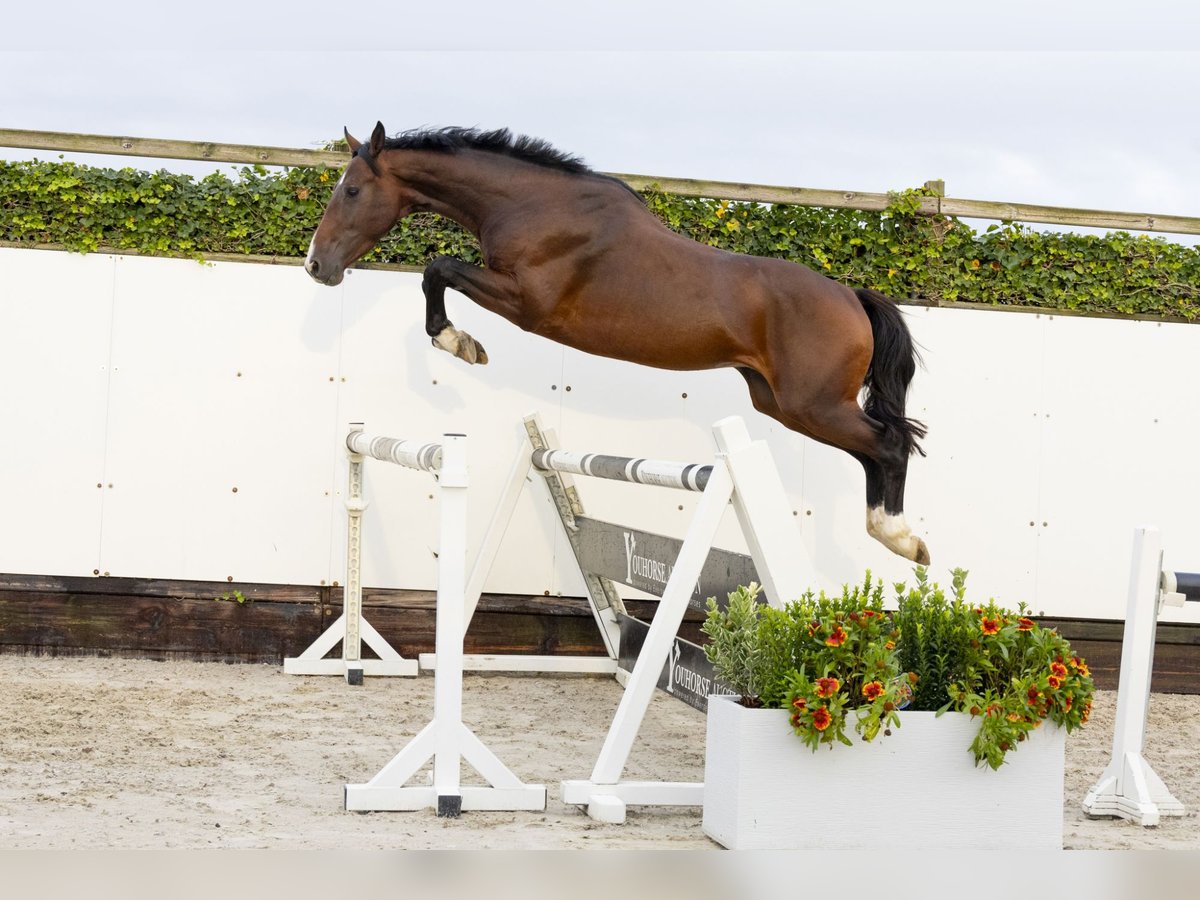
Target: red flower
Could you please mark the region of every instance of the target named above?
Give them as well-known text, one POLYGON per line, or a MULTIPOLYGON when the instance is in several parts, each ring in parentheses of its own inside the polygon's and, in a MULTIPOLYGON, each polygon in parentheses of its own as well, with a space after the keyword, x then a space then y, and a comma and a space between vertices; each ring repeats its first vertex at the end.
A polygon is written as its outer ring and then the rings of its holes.
POLYGON ((805 710, 807 702, 805 698, 799 697, 793 701, 792 705, 795 709, 800 710, 805 710))
POLYGON ((823 731, 831 724, 832 718, 829 712, 826 708, 820 707, 812 712, 812 725, 819 731, 823 731))
POLYGON ((1043 695, 1038 691, 1036 686, 1031 686, 1027 692, 1027 702, 1029 705, 1033 705, 1037 703, 1038 699, 1043 695))
POLYGON ((837 678, 829 677, 824 677, 817 680, 817 688, 816 692, 819 697, 825 698, 830 697, 837 693, 840 688, 840 683, 837 678))
POLYGON ((862 695, 869 701, 873 701, 883 694, 884 688, 881 682, 877 681, 872 681, 865 684, 862 689, 862 695))
POLYGON ((1061 679, 1054 675, 1050 675, 1047 680, 1048 685, 1052 689, 1058 689, 1061 685, 1061 679))
POLYGON ((825 644, 832 647, 836 647, 841 646, 845 642, 847 635, 840 625, 836 625, 831 635, 824 640, 825 644))
POLYGON ((801 721, 800 715, 798 713, 792 715, 790 719, 791 725, 795 728, 800 727, 801 721))
POLYGON ((891 650, 895 649, 896 645, 894 641, 889 640, 885 644, 885 650, 891 650))
POLYGON ((873 618, 878 614, 874 611, 869 609, 863 611, 862 615, 867 618, 873 618))
POLYGON ((1088 722, 1092 708, 1092 702, 1090 699, 1085 707, 1081 716, 1081 724, 1085 724, 1088 722))
POLYGON ((1030 619, 1026 617, 1021 617, 1018 622, 1018 631, 1030 631, 1035 627, 1035 623, 1030 619))
POLYGON ((981 622, 981 631, 986 635, 995 635, 1000 631, 1001 624, 999 619, 992 619, 984 617, 981 622))
POLYGON ((1059 662, 1051 663, 1050 670, 1052 674, 1060 678, 1064 678, 1069 674, 1066 666, 1059 662))

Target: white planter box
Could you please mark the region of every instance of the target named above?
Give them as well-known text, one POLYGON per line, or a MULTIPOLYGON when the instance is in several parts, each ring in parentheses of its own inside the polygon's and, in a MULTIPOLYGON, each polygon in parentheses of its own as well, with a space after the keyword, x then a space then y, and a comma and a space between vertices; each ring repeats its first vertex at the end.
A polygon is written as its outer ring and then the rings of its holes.
POLYGON ((976 767, 969 748, 977 726, 967 715, 947 713, 939 718, 932 712, 901 712, 901 726, 867 744, 853 734, 854 746, 837 745, 814 752, 791 731, 786 710, 746 709, 729 697, 711 696, 708 706, 703 828, 707 835, 730 849, 882 848, 897 849, 1062 849, 1065 730, 1049 723, 1033 732, 998 771, 976 767))

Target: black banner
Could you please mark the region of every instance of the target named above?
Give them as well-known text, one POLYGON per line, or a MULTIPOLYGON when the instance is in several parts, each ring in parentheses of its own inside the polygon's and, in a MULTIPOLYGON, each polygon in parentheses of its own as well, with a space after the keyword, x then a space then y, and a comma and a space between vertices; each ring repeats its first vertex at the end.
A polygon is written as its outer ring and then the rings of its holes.
MULTIPOLYGON (((710 694, 732 694, 733 692, 715 677, 712 665, 708 661, 702 648, 681 638, 676 637, 666 664, 658 679, 658 688, 702 712, 707 712, 707 702, 710 694)), ((632 671, 649 630, 649 624, 628 616, 620 616, 620 643, 619 666, 623 670, 632 671)))
MULTIPOLYGON (((661 597, 683 544, 681 540, 584 517, 577 517, 581 567, 586 571, 661 597)), ((709 597, 715 597, 722 608, 726 605, 728 594, 740 587, 758 581, 752 558, 748 555, 712 548, 708 556, 689 602, 691 606, 703 610, 709 597)), ((760 592, 759 601, 766 602, 766 595, 760 592)))

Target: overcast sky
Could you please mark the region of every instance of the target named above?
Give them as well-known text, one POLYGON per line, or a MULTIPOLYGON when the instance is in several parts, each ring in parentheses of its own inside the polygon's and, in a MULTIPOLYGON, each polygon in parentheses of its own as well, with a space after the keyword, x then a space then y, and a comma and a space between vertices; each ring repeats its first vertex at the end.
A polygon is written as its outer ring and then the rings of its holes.
MULTIPOLYGON (((22 4, 6 11, 0 43, 0 127, 308 147, 339 135, 344 124, 364 138, 379 118, 390 132, 431 125, 505 126, 546 139, 604 171, 868 191, 899 189, 942 177, 951 196, 1200 216, 1200 29, 1194 4, 1180 0, 970 3, 780 0, 604 3, 464 0, 429 4, 295 0, 277 7, 213 0, 196 6, 160 3, 22 4)), ((119 164, 190 171, 178 162, 138 160, 119 164)), ((35 155, 0 149, 6 159, 35 155)))

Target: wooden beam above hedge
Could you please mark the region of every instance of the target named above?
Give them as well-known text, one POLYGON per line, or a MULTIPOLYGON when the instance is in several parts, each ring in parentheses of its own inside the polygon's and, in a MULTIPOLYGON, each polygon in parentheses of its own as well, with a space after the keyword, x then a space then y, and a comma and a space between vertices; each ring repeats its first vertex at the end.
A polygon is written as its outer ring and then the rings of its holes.
MULTIPOLYGON (((0 146, 13 148, 262 165, 342 167, 347 157, 343 152, 232 144, 10 129, 0 129, 0 146)), ((1200 234, 1200 217, 1071 208, 1029 204, 942 197, 923 197, 918 213, 943 216, 1181 234, 1200 234)), ((888 193, 829 190, 612 173, 638 190, 657 190, 682 196, 716 198, 750 202, 878 211, 886 209, 890 201, 888 193)))

